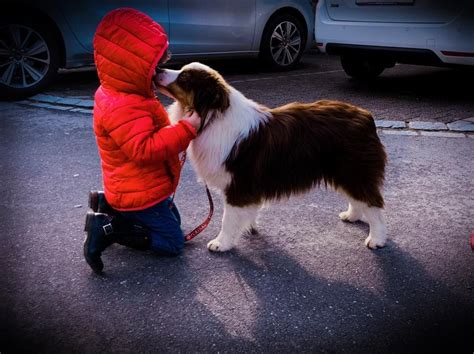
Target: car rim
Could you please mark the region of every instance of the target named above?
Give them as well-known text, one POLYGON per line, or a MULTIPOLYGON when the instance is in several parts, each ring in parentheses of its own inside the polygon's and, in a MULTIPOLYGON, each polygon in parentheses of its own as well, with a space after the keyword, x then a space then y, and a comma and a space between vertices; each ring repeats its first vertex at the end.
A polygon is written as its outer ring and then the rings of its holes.
POLYGON ((0 28, 0 83, 6 86, 14 88, 26 88, 34 85, 41 81, 47 74, 50 64, 50 53, 46 42, 40 34, 31 28, 20 25, 10 25, 5 28, 0 28))
POLYGON ((300 32, 294 23, 286 21, 279 24, 274 30, 270 40, 270 48, 273 59, 276 63, 282 66, 286 66, 292 64, 297 57, 301 49, 301 36, 300 32))

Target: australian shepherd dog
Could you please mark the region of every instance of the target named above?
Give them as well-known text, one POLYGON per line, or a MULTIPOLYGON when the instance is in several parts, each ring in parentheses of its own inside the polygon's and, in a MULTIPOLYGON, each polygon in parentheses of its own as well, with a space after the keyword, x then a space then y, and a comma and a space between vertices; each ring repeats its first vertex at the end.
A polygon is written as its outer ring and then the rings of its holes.
POLYGON ((387 240, 387 229, 382 213, 385 202, 381 193, 387 156, 377 133, 372 115, 366 110, 343 102, 323 100, 312 103, 292 103, 272 109, 256 103, 228 84, 218 72, 200 63, 191 63, 178 70, 159 70, 155 80, 160 91, 172 97, 177 101, 169 107, 170 120, 175 122, 182 118, 184 112, 194 110, 203 118, 197 136, 190 145, 188 155, 199 179, 222 194, 224 201, 224 210, 221 228, 217 237, 207 244, 210 251, 226 251, 232 248, 243 233, 255 230, 258 212, 264 204, 308 191, 312 188, 322 184, 342 193, 348 200, 348 209, 338 215, 343 221, 354 222, 359 220, 369 224, 370 230, 364 244, 371 249, 384 246, 387 240))

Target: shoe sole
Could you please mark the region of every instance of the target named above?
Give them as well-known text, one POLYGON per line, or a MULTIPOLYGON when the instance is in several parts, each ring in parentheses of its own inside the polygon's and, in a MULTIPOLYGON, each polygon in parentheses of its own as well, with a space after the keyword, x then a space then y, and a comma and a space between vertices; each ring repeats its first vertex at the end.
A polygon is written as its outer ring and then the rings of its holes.
POLYGON ((90 230, 92 225, 91 226, 94 216, 94 212, 92 212, 88 211, 86 215, 84 231, 87 232, 90 230))
POLYGON ((85 225, 84 230, 87 233, 85 241, 84 240, 83 251, 84 257, 86 261, 93 271, 97 274, 101 274, 103 269, 103 265, 101 266, 96 264, 96 262, 90 258, 88 254, 88 250, 90 239, 90 231, 92 227, 92 224, 94 216, 94 212, 89 211, 86 215, 85 225))
POLYGON ((98 210, 98 198, 99 200, 98 191, 89 191, 88 206, 95 212, 99 211, 98 210))

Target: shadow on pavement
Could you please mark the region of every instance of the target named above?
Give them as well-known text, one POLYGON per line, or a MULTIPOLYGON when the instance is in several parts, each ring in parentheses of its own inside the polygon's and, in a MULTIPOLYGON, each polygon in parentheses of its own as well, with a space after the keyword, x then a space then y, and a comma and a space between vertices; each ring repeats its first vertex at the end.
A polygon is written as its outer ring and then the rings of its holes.
POLYGON ((134 251, 120 246, 113 247, 103 256, 107 271, 103 277, 92 275, 81 278, 81 293, 64 293, 53 302, 37 305, 31 310, 42 318, 52 318, 51 322, 37 322, 34 315, 26 316, 23 308, 19 323, 14 316, 8 317, 8 348, 20 351, 60 351, 114 352, 126 350, 147 351, 151 350, 168 351, 217 352, 223 351, 238 352, 288 352, 293 350, 308 352, 416 352, 428 350, 449 352, 454 348, 468 347, 473 329, 470 319, 473 310, 472 302, 454 293, 441 283, 434 281, 416 260, 391 242, 387 248, 374 252, 372 267, 379 267, 375 273, 382 277, 380 289, 368 289, 358 285, 357 276, 349 284, 318 275, 318 271, 309 272, 299 259, 276 247, 269 245, 265 239, 272 236, 257 235, 251 241, 252 249, 241 248, 224 254, 211 254, 201 246, 189 245, 184 256, 177 258, 158 258, 147 252, 134 251))
MULTIPOLYGON (((437 351, 469 346, 473 325, 470 318, 473 310, 472 301, 460 297, 438 282, 434 281, 416 260, 392 243, 387 248, 374 252, 376 261, 373 266, 382 268, 384 287, 378 291, 359 288, 354 285, 330 280, 308 272, 299 261, 281 250, 267 247, 264 239, 258 237, 260 253, 256 261, 255 255, 247 256, 236 252, 238 257, 232 257, 233 270, 255 293, 258 302, 254 332, 256 342, 260 345, 257 350, 270 350, 285 351, 292 349, 321 352, 411 352, 430 349, 437 351)), ((357 285, 357 278, 352 282, 357 285)))

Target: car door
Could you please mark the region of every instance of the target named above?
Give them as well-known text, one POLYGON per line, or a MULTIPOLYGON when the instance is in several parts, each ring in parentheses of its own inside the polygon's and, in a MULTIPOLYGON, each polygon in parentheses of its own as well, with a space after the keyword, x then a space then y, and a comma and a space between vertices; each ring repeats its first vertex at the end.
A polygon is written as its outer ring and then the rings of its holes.
POLYGON ((170 36, 170 49, 174 55, 212 53, 243 52, 249 51, 252 47, 254 37, 256 0, 173 0, 169 2, 170 36))
POLYGON ((131 1, 117 0, 106 1, 84 0, 80 1, 66 1, 60 2, 60 6, 65 18, 78 40, 88 53, 93 53, 93 46, 92 42, 95 31, 100 21, 109 11, 122 7, 132 7, 148 15, 156 21, 161 24, 167 33, 169 32, 168 7, 168 0, 137 0, 131 1))

